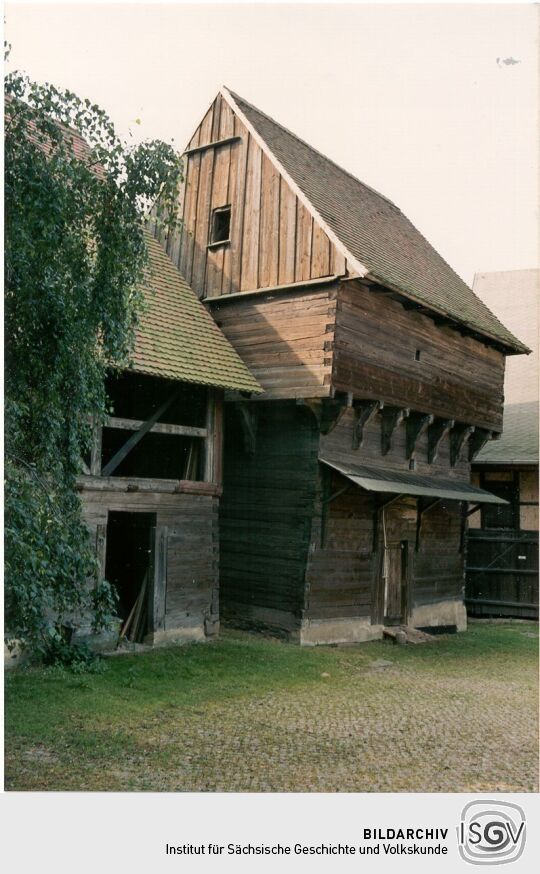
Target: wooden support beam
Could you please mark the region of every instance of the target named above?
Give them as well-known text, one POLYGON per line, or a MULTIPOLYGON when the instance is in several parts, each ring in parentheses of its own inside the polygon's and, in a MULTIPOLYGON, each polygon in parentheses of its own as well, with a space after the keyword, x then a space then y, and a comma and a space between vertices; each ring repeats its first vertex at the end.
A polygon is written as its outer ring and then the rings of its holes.
POLYGON ((431 465, 437 459, 440 446, 442 441, 445 436, 455 424, 454 419, 448 419, 436 418, 433 423, 429 426, 428 433, 428 461, 431 465))
POLYGON ((463 447, 467 442, 475 430, 475 427, 462 424, 457 424, 450 432, 450 461, 451 467, 455 467, 459 459, 463 447))
POLYGON ((416 528, 415 551, 418 552, 420 547, 422 522, 425 513, 439 503, 443 499, 439 498, 430 499, 419 497, 416 504, 417 515, 416 520, 416 528))
POLYGON ((434 421, 434 416, 430 414, 412 413, 408 418, 406 424, 406 457, 409 461, 415 457, 418 442, 421 436, 425 431, 434 421))
POLYGON ((322 405, 320 427, 321 433, 325 435, 329 434, 337 425, 345 413, 348 406, 348 401, 347 396, 343 397, 338 396, 334 399, 322 399, 322 405))
POLYGON ((150 559, 149 572, 150 587, 148 600, 150 611, 150 634, 163 630, 165 626, 165 616, 167 573, 168 531, 167 526, 156 526, 153 530, 150 559))
POLYGON ((340 393, 333 397, 321 399, 297 398, 295 404, 310 411, 314 416, 317 422, 317 426, 322 434, 327 435, 334 429, 344 414, 349 405, 348 398, 348 394, 340 393))
POLYGON ((460 539, 459 550, 461 554, 465 551, 467 524, 468 517, 480 510, 482 505, 477 503, 470 507, 468 502, 462 500, 461 505, 460 539))
POLYGON ((256 440, 258 421, 258 410, 253 404, 249 404, 242 402, 236 402, 234 406, 240 418, 243 433, 244 443, 244 450, 248 455, 253 456, 256 450, 256 440))
POLYGON ((206 430, 207 434, 204 445, 204 469, 203 480, 206 482, 212 482, 214 478, 215 452, 214 440, 215 412, 215 392, 211 389, 207 389, 207 396, 206 419, 206 430))
POLYGON ((333 493, 330 497, 326 498, 321 502, 326 505, 333 501, 346 492, 352 487, 353 483, 349 482, 349 483, 340 489, 333 493))
POLYGON ((98 586, 105 579, 106 561, 107 529, 106 524, 99 523, 96 527, 96 547, 97 569, 97 580, 98 586))
POLYGON ((375 507, 373 513, 373 525, 372 548, 373 553, 377 552, 379 545, 379 538, 380 516, 385 509, 400 499, 402 497, 401 493, 385 499, 375 499, 375 507))
POLYGON ((183 154, 188 156, 202 152, 213 148, 217 148, 240 141, 242 137, 238 136, 233 136, 214 141, 200 146, 196 146, 185 151, 183 154))
MULTIPOLYGON (((151 427, 150 432, 178 436, 196 437, 205 438, 207 435, 207 429, 189 426, 164 423, 158 422, 151 427)), ((137 431, 144 424, 143 420, 128 419, 116 417, 107 417, 105 421, 105 427, 124 430, 137 431)))
POLYGON ((361 401, 353 403, 355 416, 354 418, 352 444, 353 450, 357 450, 363 445, 364 433, 365 428, 378 411, 382 410, 384 406, 383 401, 375 400, 361 401))
POLYGON ((95 424, 93 428, 90 464, 89 474, 95 476, 100 476, 101 474, 102 437, 102 429, 101 425, 95 424))
POLYGON ((469 462, 472 462, 481 450, 490 439, 492 439, 493 432, 489 430, 481 428, 476 428, 468 443, 469 451, 469 462))
POLYGON ((119 465, 129 453, 142 439, 152 428, 163 414, 173 403, 181 391, 177 389, 154 413, 148 420, 144 421, 140 427, 115 454, 102 471, 103 476, 109 476, 119 465))
POLYGON ((392 447, 393 437, 395 431, 404 419, 408 417, 410 412, 409 408, 388 407, 384 407, 382 411, 381 440, 381 450, 383 455, 388 454, 392 447))

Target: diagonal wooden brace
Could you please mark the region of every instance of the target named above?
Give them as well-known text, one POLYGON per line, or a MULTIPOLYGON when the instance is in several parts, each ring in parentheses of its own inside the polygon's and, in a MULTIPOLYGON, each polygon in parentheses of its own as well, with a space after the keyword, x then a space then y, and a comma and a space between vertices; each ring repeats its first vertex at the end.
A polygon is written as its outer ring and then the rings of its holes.
POLYGON ((140 428, 132 434, 126 442, 115 454, 112 458, 102 470, 102 476, 110 476, 123 460, 151 429, 154 425, 164 413, 174 402, 180 394, 180 389, 177 389, 154 413, 150 418, 143 422, 140 428))

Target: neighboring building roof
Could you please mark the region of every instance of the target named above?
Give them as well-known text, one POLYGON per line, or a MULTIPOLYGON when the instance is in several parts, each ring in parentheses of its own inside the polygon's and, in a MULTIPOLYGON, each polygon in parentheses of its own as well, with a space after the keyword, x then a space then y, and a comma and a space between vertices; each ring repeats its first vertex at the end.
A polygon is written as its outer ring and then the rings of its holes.
POLYGON ((193 291, 180 274, 159 243, 148 232, 146 236, 150 258, 150 263, 144 288, 146 308, 140 319, 133 356, 133 369, 138 372, 159 377, 259 394, 263 390, 193 291))
POLYGON ((266 147, 270 154, 302 193, 331 236, 336 238, 348 259, 363 269, 362 273, 400 292, 426 307, 451 318, 473 330, 500 343, 513 352, 529 351, 493 314, 392 202, 363 183, 233 92, 223 88, 222 93, 266 147))
POLYGON ((488 442, 478 455, 474 462, 475 465, 491 464, 538 465, 539 437, 539 402, 533 402, 507 405, 504 410, 503 431, 500 439, 488 442))
POLYGON ((540 290, 540 269, 523 269, 497 272, 477 272, 472 286, 478 295, 503 322, 533 350, 531 355, 513 357, 507 361, 506 366, 504 389, 506 404, 524 403, 537 400, 539 392, 539 318, 540 290))

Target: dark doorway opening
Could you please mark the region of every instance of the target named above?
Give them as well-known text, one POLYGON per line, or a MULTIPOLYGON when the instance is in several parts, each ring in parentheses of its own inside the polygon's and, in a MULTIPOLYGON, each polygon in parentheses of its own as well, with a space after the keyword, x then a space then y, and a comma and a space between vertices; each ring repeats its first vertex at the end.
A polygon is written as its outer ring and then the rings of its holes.
POLYGON ((156 524, 156 514, 147 513, 109 512, 107 525, 106 578, 116 588, 118 595, 117 611, 121 621, 123 636, 134 642, 141 642, 146 634, 152 630, 149 626, 150 619, 148 606, 151 587, 152 542, 156 524))

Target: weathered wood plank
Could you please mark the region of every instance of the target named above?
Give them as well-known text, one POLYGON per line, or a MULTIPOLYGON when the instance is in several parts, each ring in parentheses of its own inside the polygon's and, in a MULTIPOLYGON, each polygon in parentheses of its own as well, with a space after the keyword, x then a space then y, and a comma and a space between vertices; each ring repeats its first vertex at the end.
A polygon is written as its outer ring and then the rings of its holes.
POLYGON ((312 234, 313 220, 311 215, 301 202, 297 203, 296 223, 295 281, 307 280, 311 278, 311 256, 312 234))
POLYGON ((261 183, 262 151, 256 142, 250 136, 248 146, 244 206, 244 213, 242 255, 240 290, 257 289, 258 283, 259 231, 260 205, 261 195, 261 183))
MULTIPOLYGON (((161 433, 182 436, 199 437, 206 438, 208 429, 157 422, 150 429, 150 433, 161 433)), ((128 419, 117 417, 107 417, 104 426, 117 429, 136 431, 144 424, 143 420, 128 419)))
POLYGON ((310 274, 311 278, 323 277, 330 274, 330 256, 331 244, 326 234, 315 220, 313 226, 313 232, 311 262, 310 274))
POLYGON ((197 154, 189 158, 187 164, 184 215, 185 221, 179 267, 181 273, 189 283, 191 282, 194 251, 199 181, 200 175, 201 155, 197 154))
POLYGON ((279 246, 280 192, 280 184, 279 175, 275 168, 264 153, 262 159, 261 194, 261 219, 259 263, 259 287, 267 287, 278 284, 279 246))
POLYGON ((295 281, 296 235, 296 220, 297 198, 284 181, 280 178, 280 217, 279 240, 279 261, 278 284, 291 283, 295 281))

